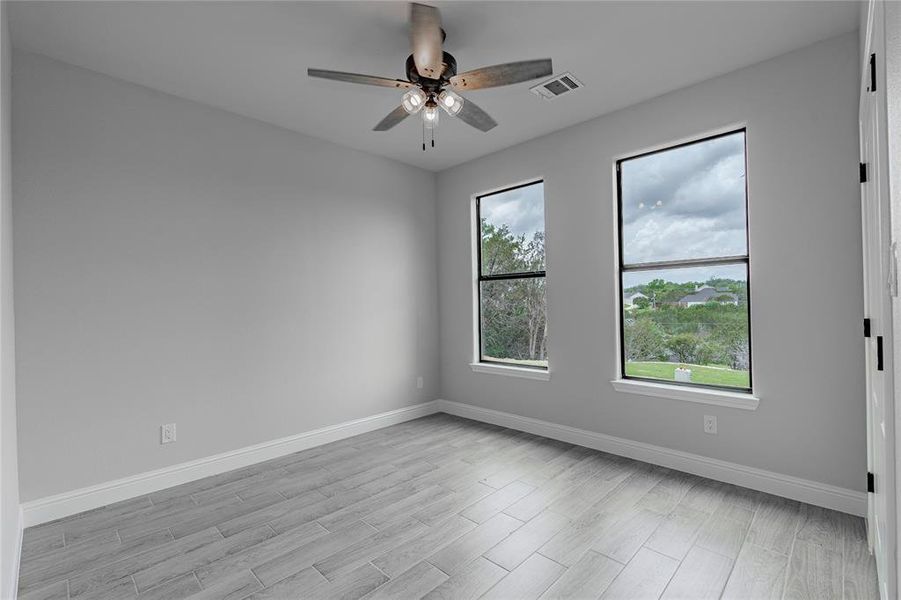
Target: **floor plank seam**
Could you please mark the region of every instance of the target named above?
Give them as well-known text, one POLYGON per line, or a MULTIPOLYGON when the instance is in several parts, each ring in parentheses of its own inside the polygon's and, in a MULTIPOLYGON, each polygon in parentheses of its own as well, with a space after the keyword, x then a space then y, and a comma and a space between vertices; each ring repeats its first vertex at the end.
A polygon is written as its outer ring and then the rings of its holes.
POLYGON ((718 598, 722 598, 722 596, 725 592, 726 586, 731 578, 739 559, 742 550, 748 542, 748 538, 760 511, 761 502, 759 499, 758 501, 751 519, 747 527, 738 551, 734 559, 732 559, 732 564, 719 595, 718 598))
POLYGON ((484 555, 489 551, 486 551, 486 552, 479 556, 479 557, 488 561, 504 570, 508 573, 512 572, 511 571, 511 570, 504 567, 486 556, 484 555))
MULTIPOLYGON (((610 555, 592 548, 587 548, 579 557, 580 561, 588 552, 593 551, 625 567, 632 560, 624 562, 611 556, 610 555)), ((661 553, 642 545, 642 548, 646 548, 650 551, 666 556, 661 553)), ((554 560, 549 557, 542 555, 550 560, 554 560)), ((579 561, 574 561, 573 565, 574 564, 579 561)))
POLYGON ((783 576, 782 591, 780 595, 780 600, 784 600, 788 586, 789 576, 791 568, 792 559, 794 554, 795 547, 797 540, 797 534, 800 533, 800 526, 798 532, 793 536, 791 546, 786 563, 785 572, 783 576))
POLYGON ((376 565, 374 563, 371 559, 367 564, 371 565, 373 567, 386 577, 389 579, 384 583, 387 583, 394 579, 376 565))
POLYGON ((427 557, 424 561, 442 573, 449 578, 452 576, 437 565, 433 562, 429 560, 427 557))
POLYGON ((261 590, 266 588, 266 587, 257 575, 253 570, 254 569, 250 568, 248 570, 251 574, 254 579, 260 584, 261 588, 261 590))

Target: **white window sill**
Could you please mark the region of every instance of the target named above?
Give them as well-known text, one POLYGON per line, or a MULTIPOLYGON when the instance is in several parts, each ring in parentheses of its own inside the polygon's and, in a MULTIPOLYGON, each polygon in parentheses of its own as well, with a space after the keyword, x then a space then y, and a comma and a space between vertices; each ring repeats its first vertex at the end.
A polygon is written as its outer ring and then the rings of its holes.
POLYGON ((550 374, 549 370, 513 366, 488 363, 471 363, 472 372, 508 376, 543 381, 550 381, 550 374))
POLYGON ((620 392, 700 403, 746 410, 756 410, 760 399, 748 393, 733 392, 699 387, 694 388, 683 386, 628 379, 620 379, 611 381, 614 388, 620 392))

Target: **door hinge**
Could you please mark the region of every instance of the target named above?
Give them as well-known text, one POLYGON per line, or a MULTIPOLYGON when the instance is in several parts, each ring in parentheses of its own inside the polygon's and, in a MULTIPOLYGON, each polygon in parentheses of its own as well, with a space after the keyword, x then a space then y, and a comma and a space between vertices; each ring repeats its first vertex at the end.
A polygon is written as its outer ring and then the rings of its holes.
POLYGON ((874 474, 871 472, 867 472, 867 493, 875 493, 875 489, 874 474))
POLYGON ((883 371, 883 336, 877 336, 876 340, 877 348, 877 365, 876 367, 878 371, 883 371))
POLYGON ((859 179, 860 183, 866 183, 868 180, 868 168, 867 163, 859 163, 859 179))
POLYGON ((867 338, 871 337, 871 322, 869 318, 864 318, 863 323, 863 327, 864 337, 867 338))
POLYGON ((876 77, 876 54, 874 53, 870 55, 869 64, 869 68, 870 82, 869 86, 868 91, 875 92, 877 88, 876 77))

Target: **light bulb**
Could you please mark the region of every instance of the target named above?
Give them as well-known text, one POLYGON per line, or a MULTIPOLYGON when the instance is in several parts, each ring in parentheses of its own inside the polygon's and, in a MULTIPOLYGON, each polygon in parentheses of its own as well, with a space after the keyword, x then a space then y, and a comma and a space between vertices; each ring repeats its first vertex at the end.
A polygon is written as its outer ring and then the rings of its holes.
POLYGON ((464 101, 459 95, 450 90, 443 90, 438 97, 438 101, 441 107, 451 116, 457 115, 463 107, 464 101))
POLYGON ((427 129, 431 129, 438 125, 439 115, 437 107, 433 104, 425 107, 423 111, 422 117, 424 125, 427 129))
POLYGON ((402 105, 408 114, 414 114, 420 111, 424 106, 426 99, 426 95, 424 91, 419 88, 412 88, 402 96, 402 105))

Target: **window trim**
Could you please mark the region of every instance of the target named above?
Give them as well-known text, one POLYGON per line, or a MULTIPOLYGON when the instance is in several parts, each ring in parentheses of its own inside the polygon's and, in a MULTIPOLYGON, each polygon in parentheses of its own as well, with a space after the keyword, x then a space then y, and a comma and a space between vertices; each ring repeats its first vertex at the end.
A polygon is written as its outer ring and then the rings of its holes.
MULTIPOLYGON (((474 260, 474 310, 475 316, 474 339, 474 360, 471 365, 473 372, 500 374, 539 380, 549 380, 550 366, 534 366, 499 360, 484 360, 482 349, 481 284, 486 281, 500 281, 543 277, 546 282, 547 257, 545 253, 545 270, 488 275, 483 275, 482 266, 481 210, 480 206, 482 198, 538 184, 547 185, 543 177, 537 177, 519 183, 482 192, 473 196, 474 221, 473 226, 473 241, 475 245, 474 260), (538 376, 530 376, 533 372, 538 376)), ((541 201, 545 201, 546 195, 544 193, 541 201)))
POLYGON ((515 366, 510 363, 486 362, 475 362, 470 364, 471 370, 476 373, 499 375, 541 381, 550 381, 550 371, 546 368, 539 368, 527 366, 515 366))
MULTIPOLYGON (((673 144, 656 146, 649 150, 617 157, 614 164, 616 186, 615 197, 617 232, 617 269, 618 273, 617 304, 619 328, 619 379, 611 382, 618 391, 629 391, 646 395, 671 397, 684 400, 703 402, 708 395, 737 395, 747 397, 753 401, 753 410, 756 406, 757 399, 754 395, 751 294, 749 184, 747 124, 740 124, 695 137, 685 138, 673 144), (749 384, 747 388, 742 388, 710 384, 680 382, 627 375, 626 370, 624 307, 622 296, 624 272, 673 268, 683 268, 713 265, 730 265, 745 264, 748 326, 748 367, 749 384), (732 135, 742 133, 744 137, 745 186, 745 230, 746 254, 742 255, 627 264, 624 260, 623 235, 622 178, 621 166, 624 162, 732 135), (687 394, 687 390, 699 390, 707 393, 687 394)), ((726 400, 729 406, 734 404, 726 400)))
POLYGON ((757 409, 759 404, 759 398, 755 395, 731 388, 729 392, 719 388, 715 389, 700 385, 687 386, 661 380, 655 380, 639 378, 611 380, 612 387, 619 392, 691 402, 753 411, 757 409))

